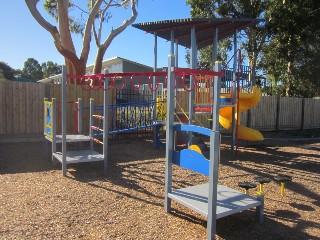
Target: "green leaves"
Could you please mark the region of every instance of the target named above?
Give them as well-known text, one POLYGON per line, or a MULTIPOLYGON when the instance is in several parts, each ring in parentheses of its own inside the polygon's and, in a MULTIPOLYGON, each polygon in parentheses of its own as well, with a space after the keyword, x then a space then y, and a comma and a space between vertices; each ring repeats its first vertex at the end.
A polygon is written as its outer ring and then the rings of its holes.
POLYGON ((9 66, 9 65, 4 62, 0 61, 0 79, 5 80, 13 80, 15 76, 15 70, 9 66))
POLYGON ((320 33, 319 35, 320 24, 318 17, 320 13, 319 4, 311 0, 300 1, 296 0, 284 2, 271 1, 265 15, 268 20, 268 25, 271 38, 269 44, 263 50, 263 66, 269 77, 273 78, 274 84, 281 85, 286 89, 284 95, 288 96, 305 97, 312 97, 319 94, 320 81, 318 75, 320 69, 319 65, 320 45, 320 33))
MULTIPOLYGON (((262 18, 267 2, 266 0, 233 0, 235 1, 227 0, 188 0, 185 2, 191 6, 191 17, 202 17, 225 18, 262 18)), ((251 26, 239 34, 242 40, 242 46, 246 51, 246 55, 249 59, 250 64, 251 62, 251 67, 256 68, 256 66, 261 48, 265 42, 266 38, 266 32, 265 23, 263 22, 251 26)), ((228 51, 232 50, 231 39, 226 39, 228 40, 219 41, 218 55, 220 60, 227 62, 228 51)), ((212 53, 210 49, 203 50, 200 50, 199 66, 211 66, 211 58, 208 53, 212 53)))
MULTIPOLYGON (((69 16, 69 20, 70 30, 72 33, 79 34, 83 35, 84 28, 85 26, 85 22, 77 17, 73 16, 69 16)), ((43 6, 44 8, 48 13, 50 15, 57 21, 58 21, 58 17, 57 0, 45 0, 43 6)), ((80 15, 86 14, 87 15, 89 13, 78 6, 73 3, 74 2, 69 1, 69 12, 76 9, 80 10, 81 14, 80 15)))
POLYGON ((33 58, 28 58, 25 62, 22 71, 23 76, 29 79, 36 81, 41 80, 43 77, 43 72, 41 66, 37 60, 33 58))
POLYGON ((48 77, 56 75, 61 73, 61 66, 56 63, 55 63, 51 61, 48 61, 41 64, 41 65, 43 73, 43 77, 45 78, 49 78, 48 77))
MULTIPOLYGON (((263 18, 267 21, 254 25, 243 32, 241 45, 245 49, 250 65, 265 72, 268 80, 273 86, 273 94, 302 97, 312 97, 320 94, 320 79, 319 75, 320 69, 320 1, 308 0, 292 0, 288 1, 270 0, 237 0, 233 1, 229 0, 188 0, 185 2, 191 6, 191 17, 220 17, 243 18, 263 18)), ((199 66, 211 66, 210 59, 210 50, 202 50, 200 53, 199 66)), ((228 48, 225 45, 220 54, 225 55, 228 48)), ((272 93, 269 88, 267 93, 272 93)))

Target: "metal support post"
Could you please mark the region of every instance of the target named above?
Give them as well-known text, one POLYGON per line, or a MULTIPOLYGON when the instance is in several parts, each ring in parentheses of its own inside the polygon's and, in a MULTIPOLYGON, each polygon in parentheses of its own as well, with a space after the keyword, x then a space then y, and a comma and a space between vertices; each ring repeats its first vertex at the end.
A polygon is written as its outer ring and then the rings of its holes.
POLYGON ((264 195, 265 194, 261 193, 257 195, 257 201, 258 199, 261 203, 261 205, 256 207, 256 214, 257 222, 258 220, 260 224, 263 224, 264 220, 264 195))
POLYGON ((179 48, 178 40, 175 40, 175 67, 178 67, 178 62, 179 58, 178 53, 178 46, 179 48))
MULTIPOLYGON (((235 30, 234 35, 234 54, 233 71, 233 75, 232 94, 232 101, 233 105, 232 110, 232 143, 231 145, 233 154, 235 154, 236 135, 236 127, 237 121, 235 117, 236 112, 237 98, 236 84, 237 76, 236 78, 237 66, 237 60, 238 62, 237 55, 237 30, 235 30)), ((237 118, 239 117, 238 115, 237 118)))
MULTIPOLYGON (((77 104, 78 110, 77 115, 78 121, 77 132, 80 136, 82 133, 82 121, 83 117, 82 110, 82 99, 80 98, 78 98, 78 102, 77 104)), ((82 148, 82 144, 80 141, 78 144, 78 149, 81 150, 82 148)))
MULTIPOLYGON (((218 37, 219 31, 217 27, 215 30, 213 46, 212 53, 213 51, 212 58, 212 70, 215 71, 215 65, 217 60, 218 50, 218 37)), ((212 103, 214 99, 214 78, 212 78, 212 84, 210 84, 210 89, 212 89, 212 103)), ((215 111, 212 106, 212 108, 211 118, 212 120, 215 113, 215 111)), ((219 99, 220 101, 220 97, 219 95, 219 99)), ((219 106, 220 108, 220 105, 219 106)), ((213 128, 213 125, 212 126, 213 128)))
MULTIPOLYGON (((219 171, 220 153, 220 144, 219 121, 220 99, 221 77, 215 77, 214 82, 214 88, 213 111, 213 121, 212 130, 210 138, 210 156, 209 183, 208 206, 208 214, 207 231, 208 239, 215 239, 216 229, 216 220, 217 198, 218 176, 219 171)), ((215 70, 217 72, 221 72, 221 63, 216 61, 215 70)))
MULTIPOLYGON (((153 104, 154 102, 153 109, 153 122, 157 122, 157 91, 153 91, 152 94, 153 104)), ((153 71, 156 72, 157 70, 157 33, 154 33, 154 67, 153 71)), ((153 129, 153 139, 154 147, 157 148, 157 135, 156 126, 154 126, 153 129)), ((156 78, 154 75, 153 80, 153 88, 155 88, 156 84, 156 78)))
MULTIPOLYGON (((109 123, 108 109, 109 99, 109 91, 104 91, 104 99, 103 114, 104 118, 103 119, 103 148, 104 166, 104 172, 105 174, 107 173, 108 161, 107 163, 108 149, 108 141, 109 123)), ((108 85, 109 85, 108 78, 105 78, 104 81, 104 88, 107 89, 108 85)))
MULTIPOLYGON (((191 48, 190 65, 190 69, 196 69, 197 67, 197 54, 196 35, 195 27, 194 25, 191 29, 191 48)), ((190 125, 193 124, 194 103, 195 95, 194 91, 190 91, 189 94, 189 123, 190 125)), ((190 76, 190 88, 192 88, 194 86, 196 79, 194 79, 194 76, 190 76)), ((188 146, 192 145, 192 133, 189 133, 188 146)))
POLYGON ((78 134, 82 134, 82 121, 83 117, 82 110, 83 107, 82 100, 81 98, 78 98, 78 134))
POLYGON ((66 70, 66 66, 62 66, 62 89, 61 100, 62 116, 61 114, 62 119, 61 124, 62 122, 62 168, 63 176, 66 176, 67 172, 66 153, 67 153, 66 136, 66 124, 67 126, 66 117, 66 105, 67 99, 66 80, 67 76, 66 78, 67 73, 66 70))
POLYGON ((52 126, 51 130, 52 140, 52 160, 53 164, 55 164, 55 160, 53 156, 53 153, 56 153, 57 144, 56 141, 56 132, 57 132, 56 128, 57 124, 56 125, 57 121, 56 109, 57 111, 56 103, 56 99, 54 98, 52 98, 51 115, 51 122, 52 126))
POLYGON ((91 139, 90 144, 90 150, 93 151, 93 139, 92 141, 93 135, 93 131, 92 127, 94 123, 93 117, 94 111, 94 99, 92 98, 90 98, 89 105, 89 135, 91 139))
POLYGON ((171 212, 171 199, 167 196, 172 190, 172 165, 174 145, 173 127, 174 119, 174 87, 175 83, 174 68, 174 62, 175 56, 170 53, 168 63, 168 75, 167 98, 167 109, 166 132, 166 153, 165 176, 165 200, 164 207, 166 212, 171 212))
POLYGON ((212 69, 216 68, 215 67, 215 62, 217 61, 218 49, 218 35, 219 31, 217 27, 215 30, 214 39, 212 53, 212 69))
MULTIPOLYGON (((178 43, 178 40, 176 40, 175 43, 175 53, 170 53, 175 55, 175 65, 174 65, 177 69, 178 65, 178 45, 179 47, 178 43)), ((177 111, 177 107, 178 91, 178 86, 176 86, 175 91, 175 102, 174 100, 175 104, 174 107, 175 111, 177 111)))

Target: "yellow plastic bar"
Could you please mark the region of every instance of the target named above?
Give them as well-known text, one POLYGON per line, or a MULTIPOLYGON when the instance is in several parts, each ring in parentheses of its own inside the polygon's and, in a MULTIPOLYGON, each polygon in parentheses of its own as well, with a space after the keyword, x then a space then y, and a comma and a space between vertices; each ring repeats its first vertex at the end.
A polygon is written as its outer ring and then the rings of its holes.
POLYGON ((259 192, 263 193, 263 184, 260 184, 259 187, 259 192))
POLYGON ((286 183, 282 182, 280 184, 280 192, 281 196, 284 196, 285 188, 285 184, 286 183))

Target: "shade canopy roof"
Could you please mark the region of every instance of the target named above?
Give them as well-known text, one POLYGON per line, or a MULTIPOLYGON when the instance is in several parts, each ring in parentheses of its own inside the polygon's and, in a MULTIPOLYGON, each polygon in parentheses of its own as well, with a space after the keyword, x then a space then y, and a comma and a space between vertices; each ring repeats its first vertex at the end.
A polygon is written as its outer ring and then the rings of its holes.
POLYGON ((132 26, 148 33, 156 33, 160 37, 166 40, 171 41, 171 30, 174 30, 174 38, 178 43, 178 44, 188 48, 190 48, 191 44, 191 31, 192 27, 195 27, 196 33, 196 38, 198 49, 208 46, 213 44, 214 38, 215 29, 218 28, 218 40, 234 35, 235 30, 241 30, 259 21, 263 21, 261 19, 257 19, 223 18, 188 18, 186 19, 165 20, 161 21, 149 22, 133 24, 132 26))

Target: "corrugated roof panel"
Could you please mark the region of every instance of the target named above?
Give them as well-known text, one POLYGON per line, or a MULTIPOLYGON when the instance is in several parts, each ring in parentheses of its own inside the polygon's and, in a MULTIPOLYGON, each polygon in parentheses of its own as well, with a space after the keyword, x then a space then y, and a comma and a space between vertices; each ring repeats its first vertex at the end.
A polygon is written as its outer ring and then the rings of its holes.
POLYGON ((188 18, 186 19, 179 19, 158 21, 152 22, 148 22, 133 24, 132 26, 139 29, 149 33, 157 33, 157 37, 158 36, 166 40, 170 41, 171 37, 171 30, 174 30, 174 37, 178 42, 178 44, 188 48, 190 48, 191 42, 190 38, 191 32, 191 28, 194 27, 196 28, 196 32, 197 44, 199 49, 212 44, 213 42, 215 29, 218 28, 219 30, 219 34, 218 38, 221 39, 228 37, 232 35, 236 29, 240 30, 245 28, 261 20, 262 19, 246 19, 224 18, 188 18))

